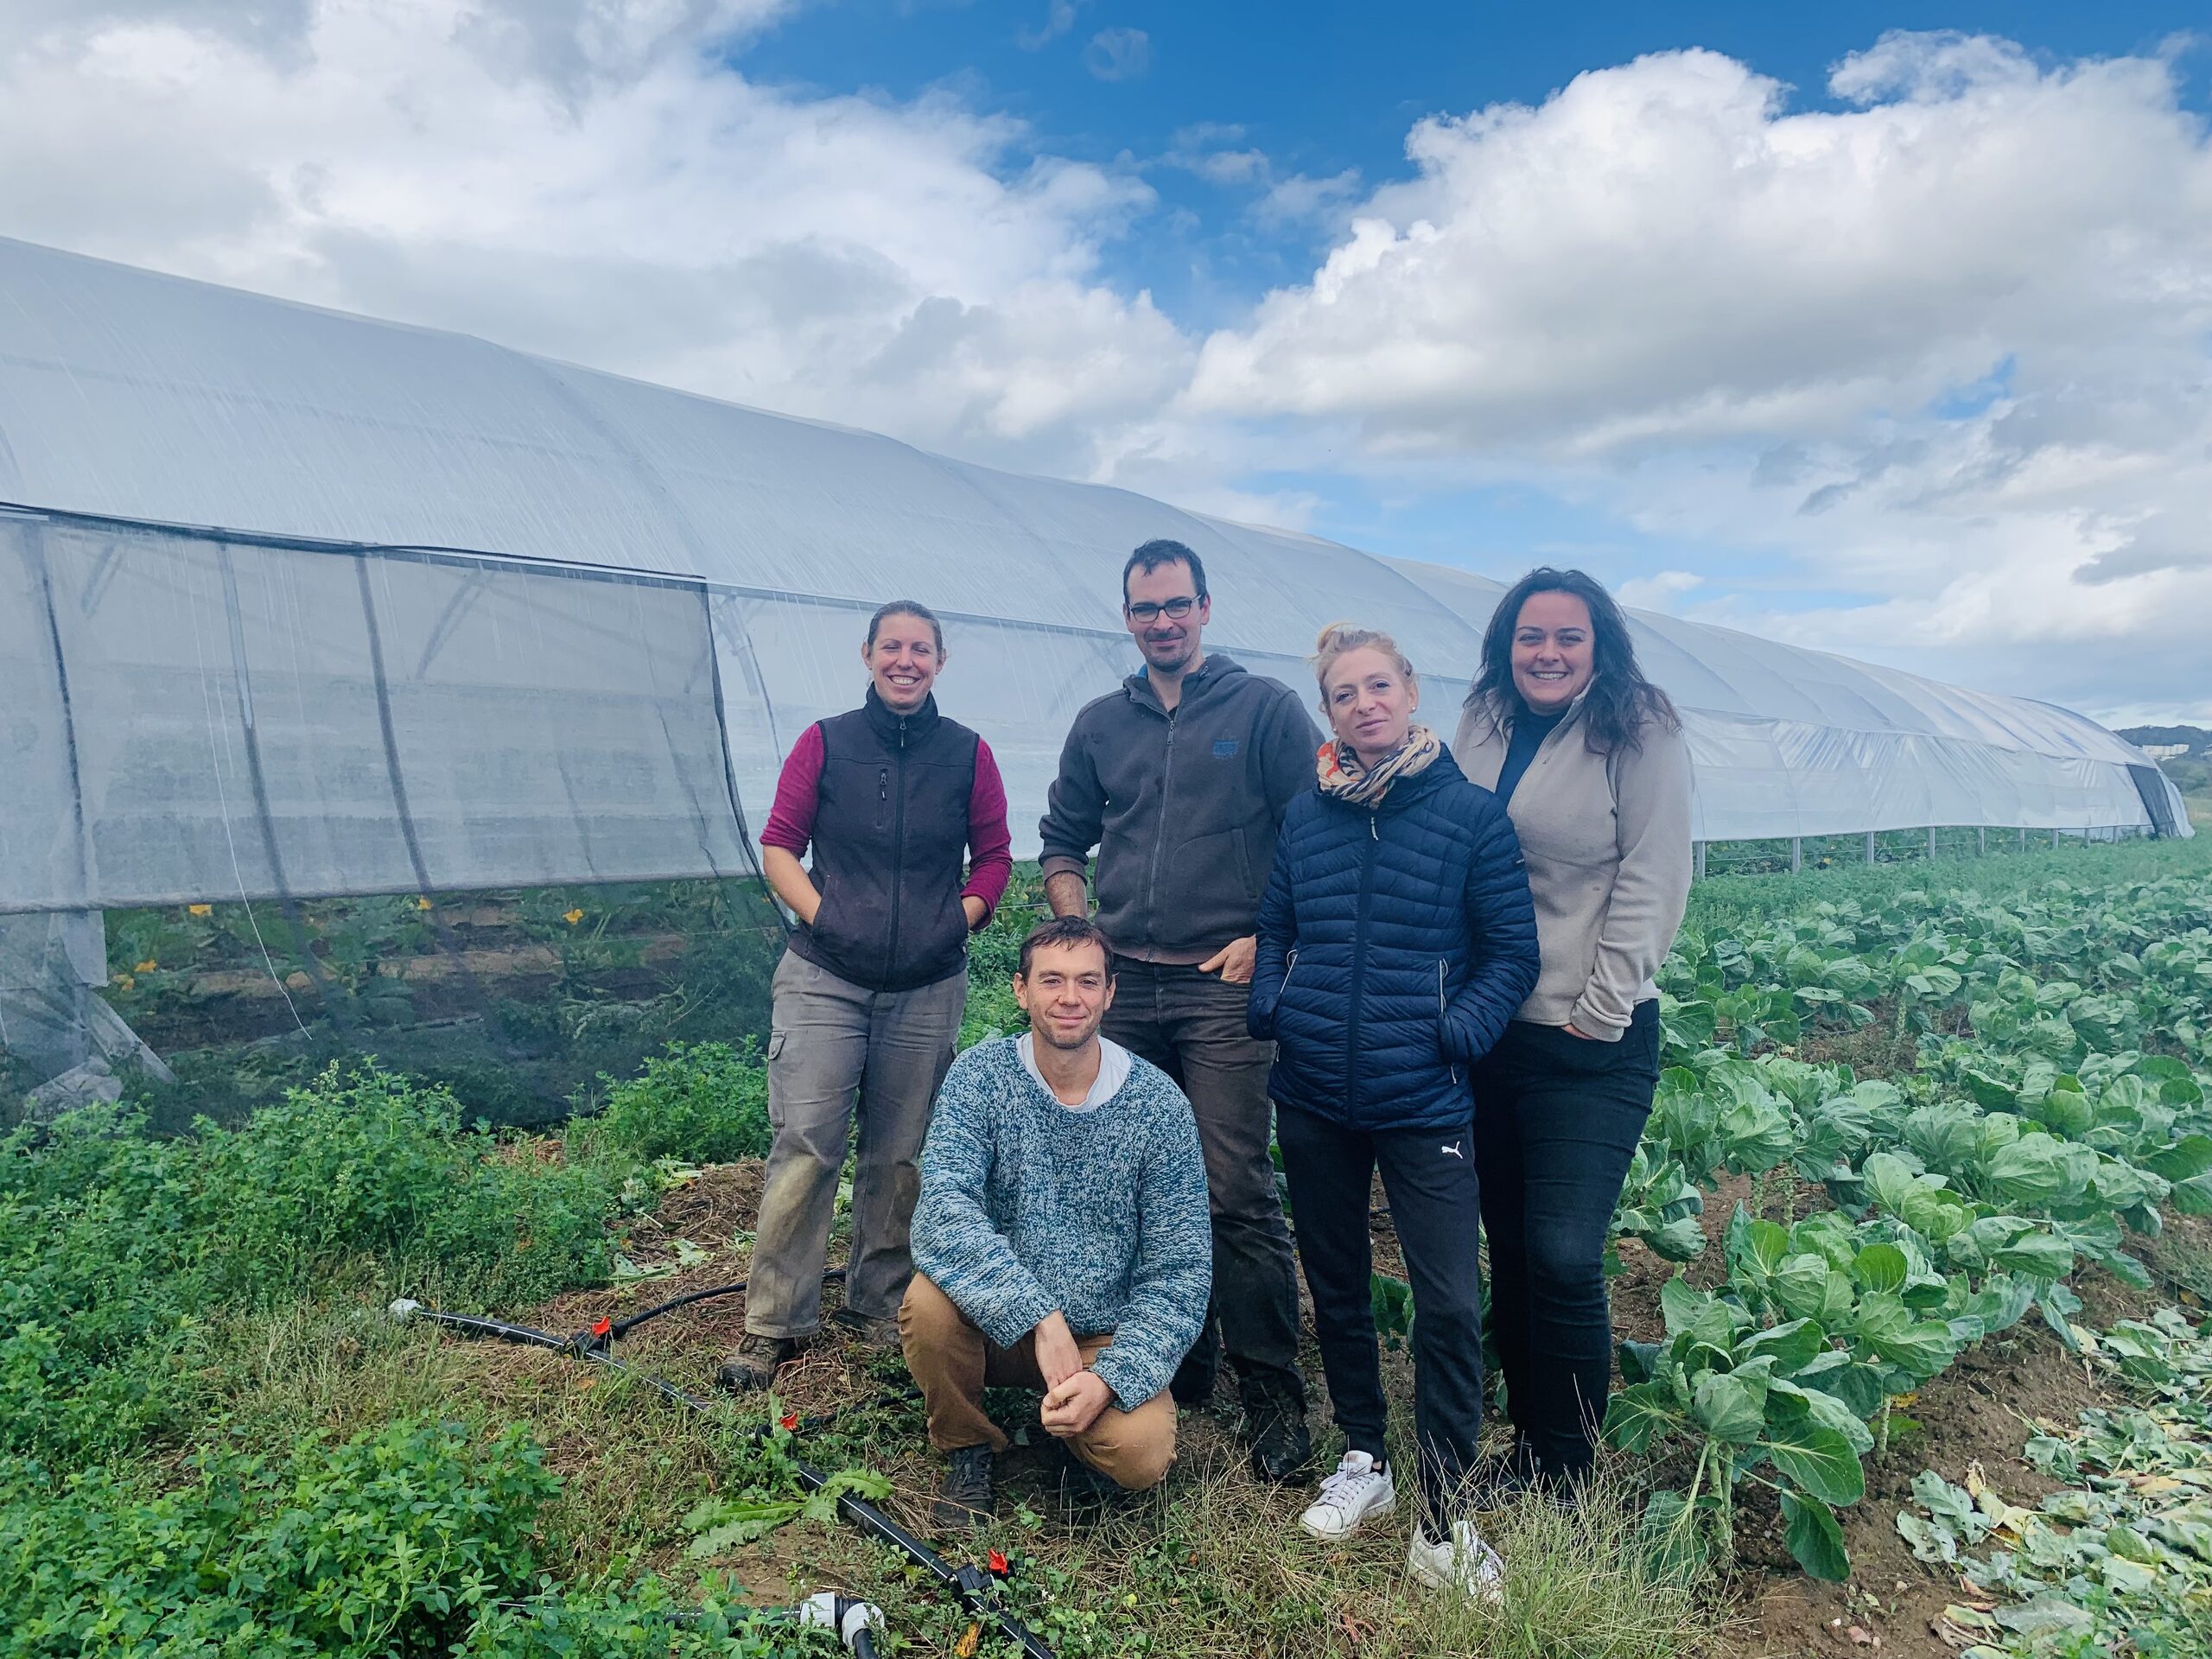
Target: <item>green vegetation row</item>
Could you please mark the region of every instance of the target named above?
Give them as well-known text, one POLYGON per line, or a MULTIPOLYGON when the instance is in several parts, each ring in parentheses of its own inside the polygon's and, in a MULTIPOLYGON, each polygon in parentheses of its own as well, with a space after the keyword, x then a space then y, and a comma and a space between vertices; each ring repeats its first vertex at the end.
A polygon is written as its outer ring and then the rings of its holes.
POLYGON ((2162 1209, 2212 1214, 2212 888, 2196 874, 2107 882, 2042 881, 1996 898, 1972 890, 1818 899, 1788 915, 1727 914, 1710 898, 1662 974, 1665 1073, 1614 1227, 1669 1260, 1703 1253, 1702 1194, 1731 1174, 1816 1184, 1832 1206, 1785 1225, 1738 1205, 1726 1231, 1722 1281, 1709 1292, 1679 1276, 1664 1288, 1665 1341, 1623 1344, 1624 1382, 1605 1414, 1606 1438, 1634 1452, 1679 1440, 1695 1451, 1688 1490, 1654 1497, 1646 1523, 1677 1548, 1731 1551, 1737 1487, 1751 1480, 1777 1491, 1789 1549, 1808 1573, 1839 1580, 1850 1570, 1834 1510, 1865 1496, 1862 1459, 1885 1446, 1895 1401, 1940 1376, 1963 1350, 2037 1312, 2063 1343, 2079 1344, 2071 1276, 2092 1264, 2139 1287, 2150 1281, 2128 1242, 2159 1234, 2162 1209), (1846 1065, 1810 1063, 1785 1052, 1876 1026, 1911 1049, 1911 1068, 1896 1080, 1858 1079, 1846 1065))

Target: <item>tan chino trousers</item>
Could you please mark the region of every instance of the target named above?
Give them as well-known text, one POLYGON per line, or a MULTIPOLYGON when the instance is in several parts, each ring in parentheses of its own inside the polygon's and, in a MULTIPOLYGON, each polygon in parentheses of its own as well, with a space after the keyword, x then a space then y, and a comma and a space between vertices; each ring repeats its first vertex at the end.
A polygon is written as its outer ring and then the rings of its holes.
MULTIPOLYGON (((915 1273, 897 1315, 906 1362, 925 1396, 930 1443, 943 1452, 985 1444, 1003 1452, 1009 1441, 981 1408, 985 1387, 1045 1388, 1031 1332, 1006 1350, 995 1346, 925 1274, 915 1273)), ((1160 1484, 1173 1459, 1177 1424, 1173 1401, 1164 1389, 1130 1412, 1109 1404, 1089 1429, 1065 1442, 1086 1465, 1128 1491, 1142 1491, 1160 1484)), ((1080 1337, 1077 1344, 1086 1366, 1112 1340, 1111 1332, 1080 1337)))

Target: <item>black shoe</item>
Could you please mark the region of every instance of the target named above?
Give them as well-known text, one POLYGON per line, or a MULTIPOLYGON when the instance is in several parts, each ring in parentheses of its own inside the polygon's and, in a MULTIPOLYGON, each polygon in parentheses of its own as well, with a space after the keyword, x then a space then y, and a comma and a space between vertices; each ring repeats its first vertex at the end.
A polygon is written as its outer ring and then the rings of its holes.
POLYGON ((1313 1440, 1306 1421, 1306 1402, 1301 1382, 1293 1372, 1285 1377, 1244 1381, 1241 1391, 1245 1414, 1242 1437, 1249 1449, 1250 1467, 1256 1477, 1275 1484, 1292 1484, 1309 1474, 1313 1459, 1313 1440))
POLYGON ((1169 1384, 1170 1395, 1177 1404, 1194 1407, 1207 1403, 1214 1392, 1223 1356, 1218 1323, 1210 1318, 1192 1346, 1180 1362, 1169 1384))
POLYGON ((1491 1478, 1478 1479, 1471 1506, 1481 1510, 1510 1508, 1532 1493, 1541 1497, 1560 1513, 1573 1513, 1579 1506, 1591 1472, 1589 1466, 1566 1470, 1548 1470, 1532 1456, 1509 1458, 1491 1478))
POLYGON ((734 1392, 742 1393, 765 1390, 772 1386, 777 1370, 797 1357, 798 1344, 791 1339, 747 1334, 717 1373, 718 1384, 734 1392))
POLYGON ((932 1522, 939 1530, 955 1530, 985 1526, 995 1514, 994 1452, 988 1445, 964 1447, 951 1452, 949 1470, 941 1483, 931 1510, 932 1522))
POLYGON ((830 1316, 832 1322, 851 1333, 854 1345, 865 1353, 899 1351, 903 1344, 896 1319, 875 1318, 840 1307, 830 1316))
POLYGON ((1124 1506, 1133 1496, 1109 1477, 1095 1470, 1081 1460, 1064 1441, 1055 1440, 1060 1457, 1058 1487, 1061 1506, 1071 1518, 1093 1518, 1124 1506))
POLYGON ((1535 1457, 1528 1441, 1516 1433, 1508 1452, 1486 1457, 1478 1463, 1468 1483, 1469 1503, 1477 1510, 1509 1506, 1535 1477, 1535 1457))

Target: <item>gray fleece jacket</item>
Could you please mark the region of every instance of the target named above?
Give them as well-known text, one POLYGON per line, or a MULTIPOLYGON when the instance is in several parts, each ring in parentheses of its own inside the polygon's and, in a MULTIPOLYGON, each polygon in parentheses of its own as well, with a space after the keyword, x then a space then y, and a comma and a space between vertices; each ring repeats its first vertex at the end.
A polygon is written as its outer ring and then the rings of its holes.
POLYGON ((1073 721, 1040 827, 1042 874, 1084 874, 1096 847, 1097 923, 1122 955, 1163 963, 1196 963, 1254 931, 1283 814, 1292 798, 1313 786, 1320 734, 1297 695, 1278 681, 1249 673, 1227 656, 1211 652, 1183 684, 1178 708, 1170 714, 1142 672, 1084 708, 1073 721))

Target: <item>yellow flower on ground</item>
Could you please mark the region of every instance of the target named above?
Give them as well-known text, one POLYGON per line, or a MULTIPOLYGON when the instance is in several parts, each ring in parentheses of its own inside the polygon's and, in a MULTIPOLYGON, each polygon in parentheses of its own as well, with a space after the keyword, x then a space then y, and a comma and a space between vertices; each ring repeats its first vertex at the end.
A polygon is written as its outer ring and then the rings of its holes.
POLYGON ((572 908, 563 914, 563 919, 573 928, 583 918, 585 912, 582 908, 572 908))
POLYGON ((188 906, 188 914, 199 918, 209 917, 212 913, 212 906, 207 904, 195 904, 188 906))
POLYGON ((418 911, 426 912, 432 908, 431 900, 427 897, 418 895, 416 900, 416 906, 418 911))
POLYGON ((150 958, 136 963, 133 972, 142 974, 156 971, 158 968, 158 962, 150 958))
POLYGON ((115 976, 113 982, 126 993, 135 988, 135 979, 130 974, 115 976))

